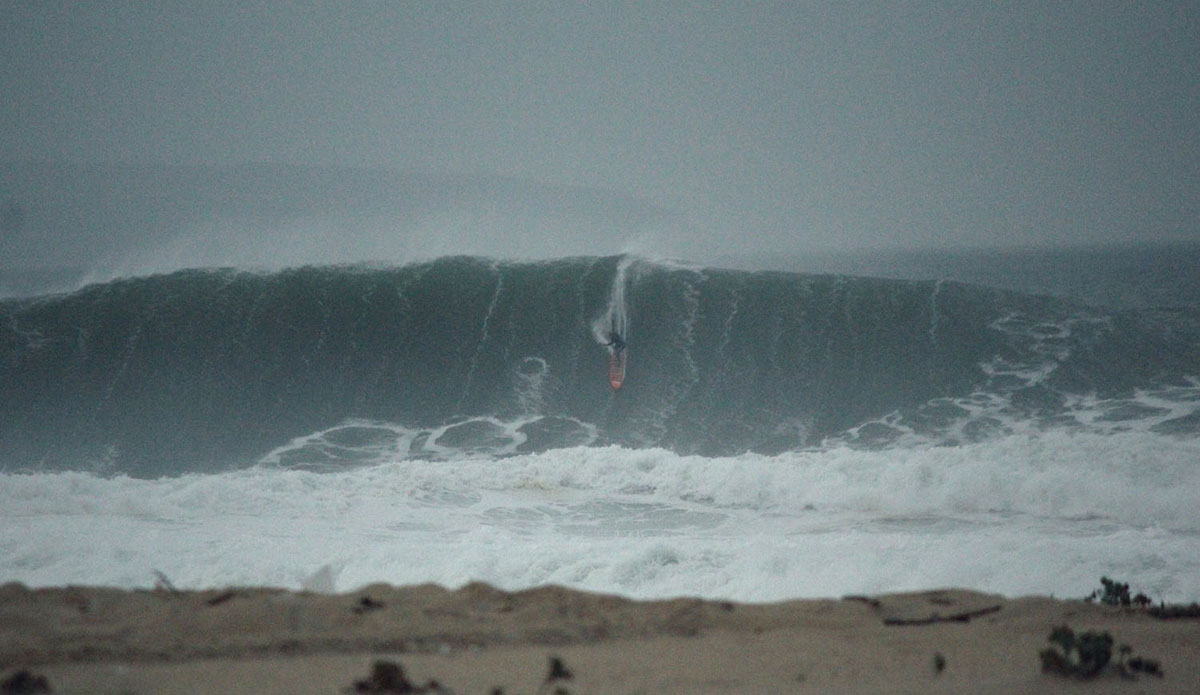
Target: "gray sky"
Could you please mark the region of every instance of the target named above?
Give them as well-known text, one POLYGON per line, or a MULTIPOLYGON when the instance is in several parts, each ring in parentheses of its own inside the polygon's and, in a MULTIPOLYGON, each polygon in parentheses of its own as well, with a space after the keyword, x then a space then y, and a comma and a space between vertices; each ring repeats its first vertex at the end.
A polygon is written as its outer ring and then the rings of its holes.
MULTIPOLYGON (((245 2, 64 2, 8 0, 0 4, 0 159, 230 166, 251 163, 380 168, 522 182, 534 201, 580 195, 620 208, 635 201, 663 214, 620 216, 599 235, 567 230, 555 241, 557 217, 540 215, 517 248, 534 256, 542 240, 548 253, 640 251, 703 259, 734 253, 887 247, 1055 244, 1127 240, 1200 239, 1200 4, 1193 2, 868 2, 699 3, 245 2)), ((503 252, 501 214, 468 213, 454 224, 497 230, 423 232, 453 250, 460 233, 464 252, 503 252)), ((368 246, 382 256, 401 254, 394 246, 368 246)), ((374 234, 388 234, 376 211, 374 234)), ((454 218, 456 209, 421 224, 454 218)))

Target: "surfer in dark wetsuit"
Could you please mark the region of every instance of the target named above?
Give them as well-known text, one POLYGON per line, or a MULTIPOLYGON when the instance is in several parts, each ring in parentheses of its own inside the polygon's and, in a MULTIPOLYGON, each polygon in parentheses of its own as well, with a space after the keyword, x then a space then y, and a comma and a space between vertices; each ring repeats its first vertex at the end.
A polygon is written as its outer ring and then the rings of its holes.
POLYGON ((610 341, 605 344, 613 349, 614 354, 619 354, 626 346, 624 341, 616 330, 612 330, 609 334, 610 341))

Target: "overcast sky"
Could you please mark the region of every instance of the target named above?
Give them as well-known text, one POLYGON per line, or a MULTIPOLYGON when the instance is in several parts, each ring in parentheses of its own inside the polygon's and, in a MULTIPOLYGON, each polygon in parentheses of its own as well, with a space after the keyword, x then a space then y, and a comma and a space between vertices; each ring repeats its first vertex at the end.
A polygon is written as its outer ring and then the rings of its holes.
POLYGON ((615 206, 633 197, 667 212, 603 240, 615 252, 630 244, 670 255, 702 257, 745 251, 912 246, 1013 245, 1200 238, 1200 4, 1193 2, 727 2, 715 8, 697 3, 251 2, 65 2, 5 0, 0 5, 0 159, 226 165, 265 163, 471 174, 612 193, 615 206))

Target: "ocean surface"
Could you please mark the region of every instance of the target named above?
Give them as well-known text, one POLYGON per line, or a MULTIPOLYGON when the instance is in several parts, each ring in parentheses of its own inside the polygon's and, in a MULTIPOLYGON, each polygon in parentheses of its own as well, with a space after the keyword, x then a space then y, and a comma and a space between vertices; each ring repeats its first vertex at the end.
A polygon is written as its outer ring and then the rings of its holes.
POLYGON ((255 584, 347 590, 375 581, 459 585, 475 579, 514 589, 550 583, 635 597, 694 595, 752 601, 958 586, 1007 594, 1087 595, 1105 574, 1167 601, 1200 597, 1200 251, 1187 247, 876 257, 851 260, 774 259, 779 270, 736 270, 625 256, 510 262, 457 256, 401 266, 302 267, 273 270, 197 269, 109 280, 54 293, 12 292, 0 302, 0 581, 146 587, 161 573, 181 588, 255 584), (629 345, 626 384, 617 391, 608 386, 606 332, 616 325, 629 345))

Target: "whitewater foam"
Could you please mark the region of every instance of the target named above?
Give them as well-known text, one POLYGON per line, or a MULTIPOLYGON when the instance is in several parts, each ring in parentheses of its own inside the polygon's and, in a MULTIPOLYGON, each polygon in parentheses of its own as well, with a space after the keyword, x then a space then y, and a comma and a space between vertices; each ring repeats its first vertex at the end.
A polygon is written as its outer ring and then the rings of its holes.
POLYGON ((1106 434, 1046 432, 959 446, 866 451, 845 447, 772 456, 704 457, 616 447, 577 447, 497 459, 395 460, 322 473, 271 467, 147 480, 76 472, 0 475, 0 576, 33 585, 94 584, 149 586, 157 568, 182 587, 264 584, 298 587, 325 564, 336 569, 338 590, 375 582, 460 584, 479 579, 512 589, 550 583, 640 597, 690 595, 754 601, 954 585, 1009 594, 1083 595, 1102 574, 1129 578, 1146 592, 1174 601, 1200 597, 1200 442, 1140 432, 1106 434))

